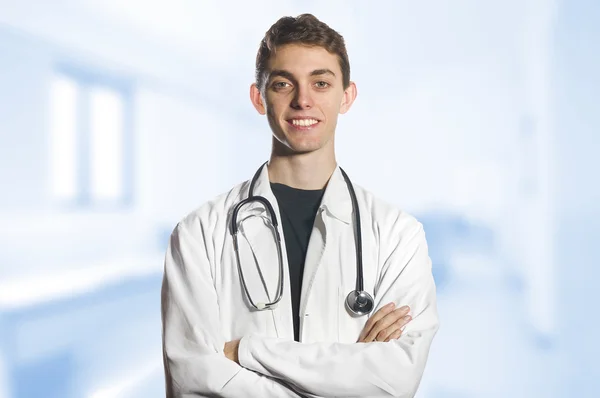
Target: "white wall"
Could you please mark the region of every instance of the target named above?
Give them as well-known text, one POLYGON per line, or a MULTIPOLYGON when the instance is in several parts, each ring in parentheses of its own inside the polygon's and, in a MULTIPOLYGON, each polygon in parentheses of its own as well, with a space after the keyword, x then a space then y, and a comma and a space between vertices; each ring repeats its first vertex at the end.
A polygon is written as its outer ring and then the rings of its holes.
POLYGON ((2 194, 0 194, 0 213, 22 209, 27 210, 44 205, 46 197, 45 191, 47 178, 47 115, 46 108, 48 97, 49 73, 51 58, 48 49, 26 40, 21 36, 0 28, 0 113, 0 183, 2 194))
POLYGON ((600 390, 597 361, 600 354, 597 331, 600 324, 596 315, 600 296, 598 285, 600 277, 600 253, 597 246, 600 236, 600 187, 598 175, 600 168, 599 148, 600 114, 598 110, 598 89, 600 85, 600 54, 597 50, 600 39, 598 20, 600 16, 600 5, 592 0, 561 2, 555 30, 551 56, 556 96, 552 115, 555 128, 555 145, 558 155, 556 162, 557 183, 555 201, 558 207, 555 251, 557 258, 557 297, 555 311, 560 314, 558 347, 564 354, 559 373, 565 375, 560 393, 564 396, 584 395, 597 395, 600 390))
POLYGON ((185 215, 198 207, 203 203, 229 188, 222 181, 230 181, 230 168, 234 168, 235 158, 227 154, 231 149, 231 134, 237 127, 235 120, 231 120, 229 115, 198 102, 150 90, 140 87, 136 95, 136 116, 135 125, 137 148, 136 178, 138 187, 136 194, 138 206, 137 211, 152 220, 171 223, 178 221, 185 215))

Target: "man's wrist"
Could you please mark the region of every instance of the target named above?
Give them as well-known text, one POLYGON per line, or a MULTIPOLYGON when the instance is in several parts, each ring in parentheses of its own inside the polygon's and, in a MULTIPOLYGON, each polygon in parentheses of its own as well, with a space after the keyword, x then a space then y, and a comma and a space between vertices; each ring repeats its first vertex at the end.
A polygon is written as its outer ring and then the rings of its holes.
POLYGON ((239 348, 239 340, 231 340, 233 341, 226 342, 224 348, 224 353, 226 357, 230 360, 235 362, 239 364, 238 350, 239 348))

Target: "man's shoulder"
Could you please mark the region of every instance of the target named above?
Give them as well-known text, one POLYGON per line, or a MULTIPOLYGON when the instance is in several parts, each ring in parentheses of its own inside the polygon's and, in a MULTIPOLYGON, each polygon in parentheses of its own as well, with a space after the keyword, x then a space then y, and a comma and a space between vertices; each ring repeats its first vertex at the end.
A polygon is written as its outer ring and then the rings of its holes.
POLYGON ((199 225, 204 228, 212 226, 216 226, 222 224, 227 219, 229 211, 235 203, 239 202, 243 198, 244 194, 248 189, 249 181, 244 181, 234 186, 227 191, 223 192, 204 202, 193 210, 186 214, 177 224, 178 227, 186 226, 199 225))
POLYGON ((414 216, 397 205, 393 204, 386 200, 361 187, 355 187, 357 198, 361 198, 370 216, 370 226, 363 225, 363 227, 371 228, 381 246, 381 253, 383 253, 383 258, 388 258, 395 249, 402 248, 401 251, 407 251, 412 252, 421 245, 426 243, 425 232, 422 223, 414 216))
POLYGON ((354 185, 355 190, 360 203, 362 201, 366 206, 369 212, 372 221, 382 233, 391 233, 404 235, 408 233, 413 233, 423 228, 422 225, 416 217, 399 206, 392 203, 388 200, 376 195, 369 190, 359 185, 354 185))

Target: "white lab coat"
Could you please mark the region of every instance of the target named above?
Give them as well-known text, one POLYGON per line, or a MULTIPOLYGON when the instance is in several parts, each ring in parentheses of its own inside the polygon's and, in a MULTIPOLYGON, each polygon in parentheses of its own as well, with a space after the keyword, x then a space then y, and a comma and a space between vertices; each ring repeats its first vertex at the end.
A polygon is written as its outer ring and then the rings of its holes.
MULTIPOLYGON (((434 283, 425 235, 421 224, 413 217, 378 199, 359 186, 354 185, 361 215, 364 268, 364 288, 374 296, 375 306, 372 314, 389 302, 410 306, 413 319, 406 327, 400 339, 388 342, 356 343, 368 317, 351 317, 344 305, 345 296, 355 288, 356 268, 352 206, 346 183, 337 167, 329 181, 315 220, 306 257, 301 296, 300 342, 294 341, 288 265, 281 222, 278 227, 283 247, 284 275, 284 295, 276 310, 252 311, 243 292, 229 227, 230 213, 236 202, 247 197, 250 181, 241 183, 230 191, 205 204, 182 220, 173 231, 166 255, 162 297, 163 345, 167 391, 169 397, 365 397, 413 397, 421 380, 431 344, 439 326, 434 283), (240 338, 239 359, 241 366, 225 357, 223 351, 225 342, 240 338)), ((243 220, 240 232, 240 255, 245 279, 254 302, 272 300, 276 292, 279 268, 275 240, 264 221, 269 215, 261 204, 247 204, 239 211, 238 222, 243 220), (265 280, 261 280, 257 262, 265 280)), ((267 168, 264 166, 253 193, 267 197, 281 221, 277 201, 270 188, 267 168)))

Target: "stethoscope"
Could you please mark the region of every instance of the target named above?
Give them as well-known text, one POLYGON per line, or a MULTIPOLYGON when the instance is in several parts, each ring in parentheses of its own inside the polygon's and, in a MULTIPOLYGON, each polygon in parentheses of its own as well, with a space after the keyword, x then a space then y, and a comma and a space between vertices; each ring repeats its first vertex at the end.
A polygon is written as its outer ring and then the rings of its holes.
MULTIPOLYGON (((283 279, 284 273, 281 240, 278 228, 278 222, 272 204, 264 197, 253 194, 255 184, 260 175, 263 168, 269 162, 265 162, 258 170, 255 174, 251 182, 248 197, 242 200, 234 206, 231 217, 230 229, 233 239, 233 244, 235 252, 241 281, 246 295, 251 305, 258 310, 275 309, 283 295, 283 279), (259 202, 263 204, 267 210, 270 218, 267 221, 274 232, 277 245, 279 268, 279 274, 277 294, 275 298, 272 302, 254 302, 248 290, 242 271, 238 247, 238 240, 237 236, 238 232, 237 215, 241 207, 252 202, 259 202)), ((352 314, 359 316, 368 314, 373 310, 374 304, 374 299, 369 293, 363 290, 362 238, 361 237, 361 229, 359 209, 353 185, 344 170, 339 168, 346 182, 351 198, 354 215, 356 260, 357 267, 356 284, 355 290, 351 291, 347 296, 345 302, 346 306, 352 314)))

